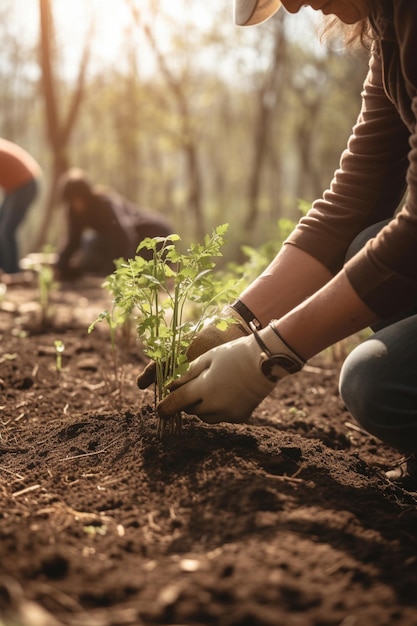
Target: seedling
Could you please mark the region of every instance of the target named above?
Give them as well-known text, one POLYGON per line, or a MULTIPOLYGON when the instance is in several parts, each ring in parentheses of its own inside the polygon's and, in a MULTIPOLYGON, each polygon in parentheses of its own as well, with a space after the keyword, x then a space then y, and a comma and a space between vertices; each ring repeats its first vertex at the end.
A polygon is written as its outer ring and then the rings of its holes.
POLYGON ((40 307, 40 319, 39 321, 41 329, 46 328, 51 321, 52 316, 51 309, 51 294, 56 285, 54 275, 54 271, 50 264, 42 261, 43 257, 47 254, 47 250, 45 248, 43 253, 34 257, 40 257, 40 261, 35 258, 34 260, 28 258, 25 262, 24 265, 26 269, 34 271, 37 275, 38 295, 40 307))
POLYGON ((62 369, 62 355, 64 351, 65 347, 62 341, 60 340, 55 340, 54 342, 56 354, 56 368, 58 373, 61 373, 62 369))
MULTIPOLYGON (((127 262, 121 259, 116 262, 116 271, 107 278, 104 285, 113 294, 113 308, 111 313, 105 311, 90 325, 89 332, 93 329, 96 323, 103 320, 108 322, 111 330, 133 316, 136 320, 136 336, 142 343, 145 354, 156 363, 155 404, 167 395, 169 382, 185 372, 188 366, 187 349, 194 337, 211 317, 215 318, 220 306, 236 298, 238 285, 235 277, 229 275, 227 279, 218 272, 213 271, 215 265, 214 258, 222 256, 221 249, 228 226, 224 224, 214 229, 211 235, 206 235, 202 244, 192 243, 184 254, 179 249, 181 238, 176 234, 165 237, 144 238, 137 250, 138 254, 143 250, 152 251, 152 260, 145 260, 140 254, 127 262), (191 312, 193 320, 189 319, 191 312)), ((160 434, 179 432, 182 416, 174 416, 172 420, 160 421, 158 429, 160 434)), ((222 320, 218 326, 226 326, 231 320, 222 320)))

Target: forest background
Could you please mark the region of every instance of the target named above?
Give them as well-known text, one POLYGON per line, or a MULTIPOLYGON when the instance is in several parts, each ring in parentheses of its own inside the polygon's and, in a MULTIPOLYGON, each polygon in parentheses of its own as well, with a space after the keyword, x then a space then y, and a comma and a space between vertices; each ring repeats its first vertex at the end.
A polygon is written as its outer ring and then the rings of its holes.
POLYGON ((0 0, 0 27, 2 50, 0 57, 0 135, 21 145, 36 157, 44 172, 41 194, 19 233, 21 254, 56 247, 61 236, 62 212, 56 193, 58 177, 69 167, 82 167, 93 181, 113 188, 142 207, 166 214, 184 242, 201 239, 215 224, 230 223, 225 260, 237 259, 243 244, 255 246, 279 236, 278 222, 282 219, 297 221, 303 209, 327 188, 359 110, 360 93, 366 70, 366 53, 359 51, 347 53, 338 39, 321 43, 317 30, 323 23, 307 7, 294 16, 281 9, 273 19, 257 27, 241 28, 234 26, 232 0, 91 0, 0 0))

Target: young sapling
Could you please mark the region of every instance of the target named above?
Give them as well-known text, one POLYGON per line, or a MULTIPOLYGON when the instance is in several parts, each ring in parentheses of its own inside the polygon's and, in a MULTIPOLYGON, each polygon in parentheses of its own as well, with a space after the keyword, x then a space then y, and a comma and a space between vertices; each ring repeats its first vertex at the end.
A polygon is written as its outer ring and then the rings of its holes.
MULTIPOLYGON (((223 256, 221 251, 228 223, 215 228, 210 235, 205 236, 203 243, 192 243, 184 253, 179 249, 181 241, 179 235, 173 234, 167 237, 146 238, 139 245, 136 257, 128 261, 120 259, 116 263, 116 270, 106 279, 105 286, 113 295, 113 312, 103 312, 88 329, 90 333, 98 321, 107 320, 109 325, 122 324, 124 320, 134 317, 136 321, 136 336, 142 343, 145 354, 156 363, 155 404, 167 395, 169 382, 184 373, 188 367, 187 350, 194 337, 210 319, 219 318, 219 308, 237 297, 238 284, 235 276, 226 276, 214 271, 215 265, 214 258, 223 256), (143 250, 151 251, 151 259, 147 260, 138 254, 143 250)), ((177 415, 170 420, 159 420, 158 430, 160 435, 179 432, 181 425, 181 416, 177 415)), ((217 323, 223 327, 232 321, 223 319, 217 323)))

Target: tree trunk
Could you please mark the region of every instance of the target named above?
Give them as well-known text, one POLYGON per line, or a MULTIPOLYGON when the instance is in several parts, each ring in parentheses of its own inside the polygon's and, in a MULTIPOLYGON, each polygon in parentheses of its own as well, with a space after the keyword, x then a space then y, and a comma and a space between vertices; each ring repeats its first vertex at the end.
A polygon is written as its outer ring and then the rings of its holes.
POLYGON ((69 167, 68 147, 70 136, 75 124, 83 98, 85 78, 91 46, 91 39, 87 36, 75 87, 66 116, 62 115, 62 121, 60 117, 60 111, 57 82, 54 77, 54 63, 56 59, 56 52, 54 48, 54 27, 51 6, 51 0, 39 0, 40 22, 40 40, 39 45, 41 73, 41 89, 45 105, 45 123, 47 140, 51 149, 52 156, 51 179, 44 210, 44 214, 35 240, 34 249, 39 251, 45 244, 56 204, 57 183, 60 177, 69 167))
POLYGON ((187 194, 189 208, 195 219, 196 236, 201 240, 205 234, 205 228, 203 212, 203 190, 200 172, 198 145, 191 123, 191 115, 187 98, 182 86, 183 80, 176 78, 171 71, 164 57, 158 47, 150 27, 141 23, 139 12, 131 0, 127 0, 136 24, 142 28, 157 60, 160 69, 169 89, 175 100, 180 120, 180 131, 176 137, 177 142, 183 151, 187 174, 188 189, 187 194))

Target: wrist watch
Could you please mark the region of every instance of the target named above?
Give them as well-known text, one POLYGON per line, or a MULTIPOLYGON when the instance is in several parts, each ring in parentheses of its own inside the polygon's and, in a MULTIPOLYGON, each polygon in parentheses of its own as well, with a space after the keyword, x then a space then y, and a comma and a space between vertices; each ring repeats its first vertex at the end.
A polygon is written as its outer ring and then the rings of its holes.
POLYGON ((254 315, 248 307, 241 301, 237 299, 230 305, 242 318, 248 325, 252 329, 252 324, 256 330, 261 330, 262 326, 260 322, 254 315))
POLYGON ((282 377, 282 370, 286 371, 289 375, 295 373, 301 370, 303 366, 299 362, 288 355, 284 354, 277 354, 269 356, 266 355, 261 361, 261 370, 265 377, 272 382, 278 382, 282 377))
POLYGON ((289 347, 271 323, 269 325, 282 344, 283 351, 278 353, 274 353, 269 349, 261 338, 254 326, 250 327, 258 344, 262 351, 261 356, 261 370, 265 377, 272 382, 276 383, 287 374, 292 374, 301 370, 306 363, 293 349, 289 347), (288 352, 284 351, 285 348, 288 352))

